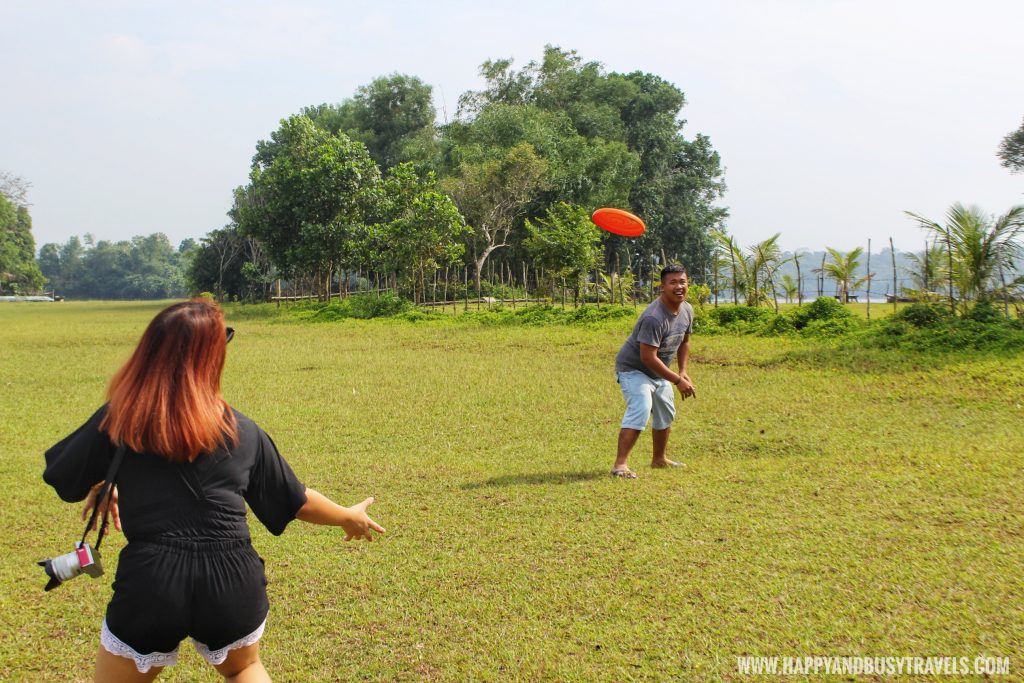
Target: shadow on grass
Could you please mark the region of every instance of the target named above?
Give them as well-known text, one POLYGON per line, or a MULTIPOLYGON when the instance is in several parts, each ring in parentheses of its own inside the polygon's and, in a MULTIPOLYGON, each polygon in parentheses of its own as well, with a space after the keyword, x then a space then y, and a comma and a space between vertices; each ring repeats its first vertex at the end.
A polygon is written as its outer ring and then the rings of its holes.
POLYGON ((565 484, 594 480, 611 476, 604 470, 598 471, 526 473, 505 475, 492 478, 482 481, 464 483, 459 487, 463 490, 471 490, 489 487, 496 487, 522 485, 565 484))

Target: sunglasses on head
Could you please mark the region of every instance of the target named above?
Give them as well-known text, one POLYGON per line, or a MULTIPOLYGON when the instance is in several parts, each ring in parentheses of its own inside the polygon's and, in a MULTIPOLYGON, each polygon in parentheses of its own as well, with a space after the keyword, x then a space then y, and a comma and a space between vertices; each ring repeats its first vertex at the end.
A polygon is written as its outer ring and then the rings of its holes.
POLYGON ((235 331, 233 327, 226 327, 226 343, 229 343, 233 339, 235 331))

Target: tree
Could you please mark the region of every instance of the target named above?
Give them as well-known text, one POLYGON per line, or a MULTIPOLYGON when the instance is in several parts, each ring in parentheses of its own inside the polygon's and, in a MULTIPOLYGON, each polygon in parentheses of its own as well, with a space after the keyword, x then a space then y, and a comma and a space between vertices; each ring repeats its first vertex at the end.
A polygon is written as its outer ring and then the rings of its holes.
POLYGON ((475 282, 479 293, 483 267, 491 253, 498 249, 509 246, 508 238, 517 220, 523 215, 525 207, 544 186, 545 162, 539 158, 531 145, 521 143, 499 158, 476 163, 467 163, 462 166, 460 175, 449 179, 446 186, 466 220, 474 229, 473 235, 475 282))
POLYGON ((587 211, 581 207, 562 202, 548 208, 545 218, 535 221, 526 220, 527 237, 523 245, 536 263, 541 266, 554 278, 569 278, 576 284, 575 288, 578 298, 580 281, 596 264, 601 238, 600 230, 593 224, 587 211))
POLYGON ((1003 166, 1010 169, 1012 173, 1024 172, 1024 121, 1021 126, 1016 130, 1006 135, 999 146, 998 155, 1003 166))
POLYGON ((107 299, 157 299, 183 296, 186 292, 185 283, 185 272, 192 255, 181 250, 190 246, 187 239, 177 251, 163 233, 155 233, 148 236, 137 236, 129 240, 116 242, 104 241, 95 242, 87 235, 85 244, 75 235, 62 245, 47 243, 40 248, 39 266, 56 292, 68 297, 107 299))
POLYGON ((1015 264, 1022 254, 1022 246, 1019 240, 1024 230, 1024 206, 1013 207, 1005 214, 992 220, 977 206, 966 207, 958 202, 948 209, 944 225, 911 212, 905 212, 938 240, 946 244, 952 260, 952 278, 961 299, 962 309, 965 313, 968 301, 990 299, 993 293, 1001 288, 1000 271, 1013 272, 1015 264))
POLYGON ((0 194, 16 207, 28 207, 27 197, 28 191, 31 187, 31 183, 21 177, 6 171, 0 171, 0 194))
POLYGON ((406 163, 392 168, 385 178, 380 189, 381 198, 377 216, 379 227, 368 231, 373 246, 363 252, 372 255, 375 264, 410 282, 414 302, 424 300, 428 272, 433 275, 440 267, 452 265, 461 259, 464 253, 463 236, 472 232, 451 198, 438 189, 436 178, 431 172, 424 178, 418 177, 412 164, 406 163))
POLYGON ((652 74, 636 72, 629 74, 606 73, 598 62, 585 62, 574 52, 547 45, 542 60, 514 71, 511 60, 488 61, 481 67, 485 88, 460 97, 459 121, 444 130, 448 169, 457 168, 465 157, 495 147, 507 148, 518 142, 529 142, 547 165, 548 187, 533 200, 527 213, 534 218, 559 200, 591 207, 605 205, 628 207, 644 219, 648 230, 642 238, 631 240, 606 238, 606 263, 613 263, 617 254, 625 253, 627 261, 649 262, 662 252, 687 262, 695 273, 705 272, 713 243, 708 233, 722 224, 728 211, 713 204, 725 191, 719 158, 704 135, 688 141, 682 135, 683 123, 679 116, 686 99, 677 87, 652 74), (505 137, 486 140, 465 133, 466 128, 479 130, 489 117, 501 123, 488 128, 505 137))
POLYGON ((837 295, 843 303, 847 303, 850 292, 855 290, 868 280, 868 274, 857 279, 856 272, 860 265, 859 259, 863 254, 863 247, 858 247, 845 254, 831 247, 825 247, 833 262, 824 264, 822 271, 826 276, 834 280, 837 285, 837 295))
POLYGON ((784 274, 781 279, 780 285, 782 288, 787 303, 792 303, 798 296, 798 292, 799 288, 797 283, 790 274, 784 274))
POLYGON ((720 260, 729 264, 731 279, 731 286, 733 297, 733 304, 738 306, 738 296, 740 291, 747 292, 747 283, 750 277, 748 270, 748 265, 740 247, 733 237, 720 230, 714 230, 711 235, 725 256, 720 260))
POLYGON ((748 254, 744 254, 739 244, 732 237, 721 231, 713 231, 711 237, 725 253, 731 268, 734 303, 737 303, 737 293, 743 292, 746 306, 758 306, 768 303, 768 292, 774 293, 773 275, 782 262, 781 251, 778 245, 779 233, 747 248, 748 254))
POLYGON ((318 127, 307 116, 293 116, 284 120, 268 141, 259 141, 253 161, 249 185, 235 191, 235 207, 232 212, 242 234, 258 237, 271 261, 285 273, 307 273, 328 290, 333 272, 352 265, 354 230, 365 222, 380 183, 380 172, 362 144, 318 127))
POLYGON ((65 296, 76 295, 79 275, 82 267, 82 258, 85 250, 80 239, 76 236, 71 236, 63 246, 53 243, 44 244, 40 249, 40 254, 38 260, 40 270, 54 292, 65 296))
POLYGON ((217 272, 216 288, 214 290, 219 300, 224 294, 223 286, 224 276, 227 269, 239 257, 244 245, 244 238, 234 226, 228 226, 223 229, 210 231, 202 241, 205 246, 212 250, 216 256, 217 272))
MULTIPOLYGON (((775 271, 782 262, 782 255, 778 242, 781 232, 774 235, 750 247, 751 271, 753 275, 753 299, 756 305, 767 302, 767 292, 771 292, 774 305, 777 313, 778 307, 773 279, 775 271)), ((748 303, 752 297, 748 296, 748 303)))
POLYGON ((368 85, 358 88, 353 98, 338 105, 324 104, 304 109, 302 113, 307 116, 317 125, 336 135, 343 134, 365 145, 372 159, 384 170, 406 161, 428 162, 435 153, 434 144, 435 133, 434 124, 436 113, 432 101, 432 88, 416 77, 395 73, 389 76, 377 78, 368 85))
POLYGON ((202 238, 191 258, 185 273, 185 278, 189 292, 194 295, 205 292, 213 293, 222 300, 245 297, 247 290, 247 281, 243 273, 245 262, 239 255, 249 238, 239 234, 237 228, 229 225, 224 228, 212 231, 202 238))
POLYGON ((934 297, 933 292, 948 276, 945 265, 947 261, 946 249, 939 240, 935 239, 930 245, 926 243, 926 248, 919 254, 912 253, 905 255, 912 265, 903 269, 904 273, 910 279, 911 287, 902 287, 902 292, 905 296, 924 301, 931 301, 934 297))
POLYGON ((7 199, 6 193, 0 196, 0 292, 19 294, 33 293, 39 290, 45 282, 35 258, 35 243, 31 231, 31 218, 26 207, 22 205, 16 205, 7 199))

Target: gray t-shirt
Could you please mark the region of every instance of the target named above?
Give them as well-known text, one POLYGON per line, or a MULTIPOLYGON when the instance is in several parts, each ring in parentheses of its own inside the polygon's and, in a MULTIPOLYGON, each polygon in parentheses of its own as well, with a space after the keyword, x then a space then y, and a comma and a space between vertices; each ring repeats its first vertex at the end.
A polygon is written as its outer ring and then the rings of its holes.
POLYGON ((665 364, 669 366, 684 338, 691 330, 693 315, 692 306, 687 302, 683 302, 677 315, 672 315, 662 303, 660 298, 649 305, 639 317, 630 335, 616 356, 616 372, 639 371, 657 380, 659 376, 642 362, 640 354, 640 344, 658 347, 657 355, 665 364))

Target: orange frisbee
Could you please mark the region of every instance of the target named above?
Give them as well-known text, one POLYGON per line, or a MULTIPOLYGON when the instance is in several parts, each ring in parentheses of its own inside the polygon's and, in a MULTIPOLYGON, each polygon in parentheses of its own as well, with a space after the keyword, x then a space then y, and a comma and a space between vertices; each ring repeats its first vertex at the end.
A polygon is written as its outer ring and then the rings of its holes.
POLYGON ((645 224, 639 217, 627 211, 615 208, 599 208, 592 213, 591 220, 599 227, 611 233, 627 237, 637 237, 643 234, 645 230, 645 224))

